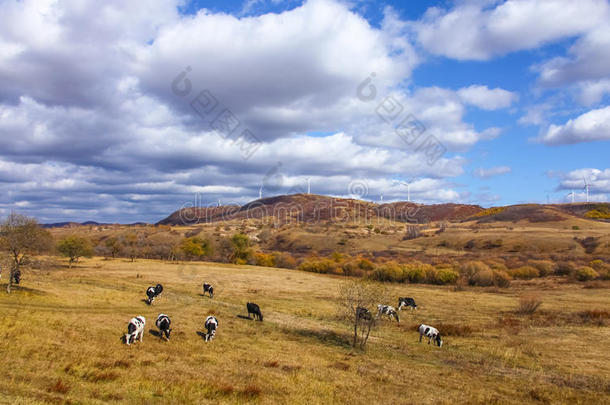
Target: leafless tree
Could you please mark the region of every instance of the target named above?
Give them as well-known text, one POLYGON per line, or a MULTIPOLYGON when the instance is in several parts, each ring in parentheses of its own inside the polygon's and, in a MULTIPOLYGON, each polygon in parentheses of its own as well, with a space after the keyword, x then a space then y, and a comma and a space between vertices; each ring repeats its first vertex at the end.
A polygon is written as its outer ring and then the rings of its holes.
POLYGON ((345 320, 353 327, 353 335, 352 346, 364 350, 369 337, 376 324, 376 312, 377 304, 381 303, 385 296, 387 295, 385 286, 379 283, 361 279, 347 281, 341 285, 339 293, 340 295, 340 311, 345 320))
POLYGON ((11 293, 11 289, 13 282, 19 283, 21 272, 21 267, 27 263, 31 256, 48 251, 51 247, 53 242, 51 235, 48 231, 40 227, 35 219, 15 213, 11 213, 6 220, 0 223, 0 250, 7 253, 9 257, 10 268, 7 286, 7 293, 11 293))

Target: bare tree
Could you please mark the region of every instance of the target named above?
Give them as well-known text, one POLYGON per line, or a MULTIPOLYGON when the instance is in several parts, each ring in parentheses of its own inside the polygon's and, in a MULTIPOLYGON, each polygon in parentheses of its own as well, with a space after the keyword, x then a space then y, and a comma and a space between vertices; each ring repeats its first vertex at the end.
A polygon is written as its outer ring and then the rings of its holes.
POLYGON ((383 299, 387 295, 385 286, 379 283, 374 282, 362 279, 350 280, 342 284, 339 291, 340 297, 340 309, 343 316, 350 324, 353 328, 353 336, 352 347, 358 346, 364 351, 371 331, 376 326, 376 307, 383 299))
POLYGON ((21 266, 27 263, 31 256, 48 251, 52 245, 52 237, 48 231, 40 227, 35 219, 19 214, 11 213, 6 220, 0 223, 0 250, 7 252, 10 258, 10 265, 9 278, 7 286, 7 293, 10 293, 13 282, 19 284, 21 276, 21 266))

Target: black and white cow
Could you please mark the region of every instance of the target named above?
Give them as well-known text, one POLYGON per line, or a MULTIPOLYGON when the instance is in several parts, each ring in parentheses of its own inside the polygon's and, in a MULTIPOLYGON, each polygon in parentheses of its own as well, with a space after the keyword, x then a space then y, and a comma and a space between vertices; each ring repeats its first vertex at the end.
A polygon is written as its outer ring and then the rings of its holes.
POLYGON ((155 298, 161 294, 163 290, 163 286, 161 284, 157 284, 157 285, 153 287, 153 286, 148 287, 147 291, 146 292, 147 298, 148 296, 147 302, 149 305, 153 302, 155 298))
POLYGON ((218 327, 218 322, 217 318, 211 315, 206 318, 204 325, 206 329, 205 340, 207 342, 213 339, 215 336, 216 331, 218 327))
POLYGON ((257 318, 258 316, 258 320, 262 322, 263 320, 263 316, 261 312, 260 308, 257 304, 253 303, 247 303, 248 317, 249 319, 253 313, 255 321, 257 318))
POLYGON ((145 322, 145 318, 142 316, 137 316, 132 318, 129 323, 127 328, 128 332, 125 336, 125 342, 128 346, 133 342, 139 338, 140 342, 142 342, 144 332, 145 322))
POLYGON ((357 307, 356 310, 356 315, 357 319, 361 319, 369 321, 373 320, 372 315, 368 309, 363 307, 357 307))
POLYGON ((379 304, 378 307, 378 312, 377 317, 379 317, 382 315, 387 315, 389 319, 395 318, 394 319, 398 322, 400 322, 397 312, 394 307, 387 305, 383 305, 379 304))
POLYGON ((171 327, 171 321, 168 315, 164 314, 159 314, 157 319, 156 321, 156 325, 158 328, 160 332, 160 336, 161 338, 165 337, 166 340, 170 340, 170 335, 172 330, 171 327))
POLYGON ((214 292, 213 286, 211 284, 205 283, 203 285, 203 290, 204 296, 206 292, 209 294, 210 298, 213 298, 214 292))
POLYGON ((410 307, 412 312, 413 309, 417 309, 417 307, 418 307, 413 298, 409 297, 404 298, 400 297, 398 300, 398 310, 400 311, 404 307, 410 307))
POLYGON ((421 342, 424 335, 429 338, 429 340, 428 345, 433 339, 435 343, 435 344, 441 347, 443 342, 441 336, 439 332, 436 328, 423 324, 422 323, 419 327, 419 334, 420 332, 419 342, 421 342))

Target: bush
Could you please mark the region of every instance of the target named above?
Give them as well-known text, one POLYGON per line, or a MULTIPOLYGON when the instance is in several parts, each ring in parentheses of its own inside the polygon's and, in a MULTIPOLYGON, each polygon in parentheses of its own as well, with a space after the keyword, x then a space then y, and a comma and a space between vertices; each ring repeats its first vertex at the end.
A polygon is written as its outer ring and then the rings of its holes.
POLYGON ((534 313, 539 308, 542 303, 542 301, 538 296, 530 294, 520 296, 519 305, 517 311, 517 313, 524 315, 530 315, 534 313))
POLYGON ((404 267, 405 275, 406 279, 411 283, 421 283, 425 281, 426 277, 426 272, 423 267, 416 264, 409 264, 404 267))
POLYGON ((440 269, 436 270, 435 278, 436 284, 455 284, 459 277, 459 273, 453 270, 445 268, 440 269))
POLYGON ((488 265, 480 261, 472 261, 464 263, 460 268, 461 275, 464 279, 469 285, 481 285, 486 286, 493 285, 493 273, 488 265))
POLYGON ((297 260, 288 253, 284 252, 273 252, 273 259, 276 267, 282 268, 293 269, 297 268, 297 260))
POLYGON ((610 270, 610 265, 599 259, 590 262, 589 265, 590 267, 599 272, 604 272, 610 270))
POLYGON ((524 266, 514 269, 509 269, 508 274, 514 278, 525 279, 531 279, 537 277, 539 277, 539 271, 535 268, 532 266, 524 266))
POLYGON ((334 261, 327 259, 316 260, 304 261, 298 268, 305 271, 324 274, 338 273, 342 273, 342 271, 338 271, 337 265, 334 261))
POLYGON ((258 252, 254 254, 255 265, 256 264, 257 266, 274 267, 275 265, 275 260, 273 255, 260 252, 258 252))
POLYGON ((475 274, 471 279, 470 284, 477 286, 494 286, 494 274, 492 270, 488 268, 480 271, 475 274))
POLYGON ((595 279, 599 277, 599 274, 592 268, 587 266, 583 266, 579 268, 578 268, 574 274, 575 278, 579 281, 587 281, 595 279))
POLYGON ((372 280, 380 281, 403 282, 405 281, 406 277, 404 270, 397 263, 393 262, 389 262, 379 266, 369 274, 368 278, 372 280))
POLYGON ((498 270, 494 270, 493 273, 494 284, 498 287, 502 288, 506 288, 510 286, 511 281, 511 277, 504 271, 498 270))
POLYGON ((552 274, 554 270, 555 266, 555 265, 552 261, 546 260, 533 260, 529 262, 530 265, 538 270, 539 274, 539 276, 546 276, 552 274))
POLYGON ((570 262, 561 262, 559 263, 558 263, 555 269, 555 274, 562 276, 570 275, 574 273, 576 270, 576 268, 574 264, 570 262))

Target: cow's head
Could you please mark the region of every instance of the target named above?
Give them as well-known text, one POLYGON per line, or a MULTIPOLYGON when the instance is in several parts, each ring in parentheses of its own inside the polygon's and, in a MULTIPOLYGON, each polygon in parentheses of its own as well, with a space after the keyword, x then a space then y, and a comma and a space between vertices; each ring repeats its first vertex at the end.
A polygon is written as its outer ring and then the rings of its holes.
POLYGON ((440 333, 436 335, 435 340, 435 341, 439 348, 440 347, 441 347, 443 343, 442 340, 440 333))

